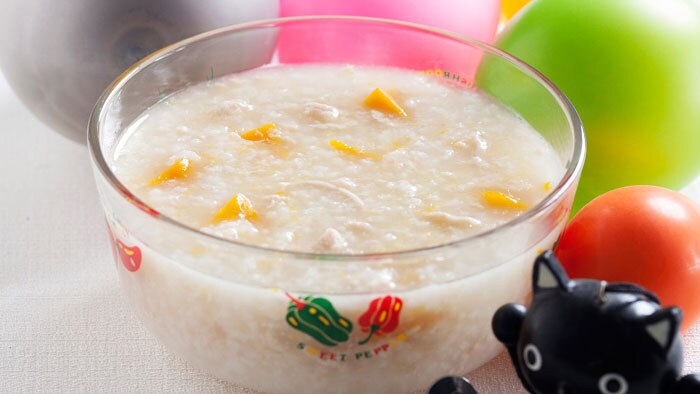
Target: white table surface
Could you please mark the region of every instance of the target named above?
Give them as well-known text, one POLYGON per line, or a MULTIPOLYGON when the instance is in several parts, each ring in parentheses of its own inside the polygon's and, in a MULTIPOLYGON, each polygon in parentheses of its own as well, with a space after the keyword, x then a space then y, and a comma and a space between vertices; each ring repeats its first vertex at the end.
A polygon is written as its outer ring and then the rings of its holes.
MULTIPOLYGON (((234 386, 209 376, 169 353, 138 321, 127 306, 120 289, 91 172, 86 147, 67 140, 36 120, 19 102, 0 74, 0 118, 2 123, 0 145, 0 393, 245 393, 234 386)), ((481 393, 522 393, 510 363, 502 353, 497 359, 469 375, 481 393)), ((700 325, 696 325, 685 336, 686 370, 700 372, 700 325)), ((700 190, 695 181, 692 188, 700 190)))

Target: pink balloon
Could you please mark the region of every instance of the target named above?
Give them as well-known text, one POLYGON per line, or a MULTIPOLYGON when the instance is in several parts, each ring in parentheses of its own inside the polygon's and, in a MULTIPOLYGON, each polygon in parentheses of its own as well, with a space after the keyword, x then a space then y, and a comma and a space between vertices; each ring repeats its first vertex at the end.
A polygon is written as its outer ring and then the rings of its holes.
MULTIPOLYGON (((388 28, 371 24, 362 25, 320 21, 314 30, 306 28, 295 28, 291 24, 280 31, 278 46, 280 63, 321 62, 392 65, 403 68, 440 70, 460 77, 471 78, 480 58, 481 51, 468 48, 452 40, 439 39, 423 34, 401 32, 394 28, 388 28)), ((500 0, 444 0, 433 2, 422 0, 280 0, 280 16, 323 15, 345 15, 378 17, 402 20, 446 29, 467 37, 490 43, 494 38, 500 15, 500 0)))

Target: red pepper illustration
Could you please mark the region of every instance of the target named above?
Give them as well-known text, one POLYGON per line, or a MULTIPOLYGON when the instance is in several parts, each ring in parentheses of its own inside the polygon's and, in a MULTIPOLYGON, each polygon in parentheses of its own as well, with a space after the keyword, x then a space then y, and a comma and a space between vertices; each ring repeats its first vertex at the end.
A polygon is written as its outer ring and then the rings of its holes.
POLYGON ((399 321, 399 317, 403 304, 400 298, 387 295, 373 300, 370 304, 368 310, 359 318, 358 322, 363 332, 368 332, 369 334, 365 339, 359 342, 359 344, 365 344, 375 335, 379 336, 393 332, 398 327, 399 321))
POLYGON ((107 228, 110 240, 110 244, 115 260, 120 260, 126 269, 131 272, 134 272, 140 268, 142 255, 140 250, 137 246, 129 247, 116 238, 116 237, 113 233, 109 223, 107 223, 107 228))
POLYGON ((128 271, 134 272, 140 268, 141 262, 141 257, 142 257, 140 249, 136 246, 128 247, 121 242, 120 240, 116 240, 116 243, 121 262, 128 271))

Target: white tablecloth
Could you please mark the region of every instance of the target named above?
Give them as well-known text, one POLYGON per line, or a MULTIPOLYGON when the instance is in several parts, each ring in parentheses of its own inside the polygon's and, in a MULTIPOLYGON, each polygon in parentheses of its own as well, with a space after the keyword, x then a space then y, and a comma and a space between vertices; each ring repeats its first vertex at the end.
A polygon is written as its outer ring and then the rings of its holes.
MULTIPOLYGON (((144 328, 130 311, 120 290, 117 275, 109 247, 85 146, 73 143, 53 132, 30 115, 10 91, 4 79, 0 75, 0 119, 2 123, 0 148, 0 393, 238 393, 245 392, 193 368, 183 361, 171 355, 144 328)), ((523 393, 504 353, 495 360, 469 376, 482 393, 523 393)), ((687 370, 700 371, 700 324, 685 335, 687 370)))

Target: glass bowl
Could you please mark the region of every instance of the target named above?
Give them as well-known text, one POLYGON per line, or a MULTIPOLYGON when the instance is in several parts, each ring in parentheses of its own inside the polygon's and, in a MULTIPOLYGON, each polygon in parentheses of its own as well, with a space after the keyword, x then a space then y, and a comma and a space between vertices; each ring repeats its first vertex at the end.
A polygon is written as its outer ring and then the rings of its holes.
POLYGON ((338 392, 402 393, 420 391, 445 374, 463 374, 482 365, 502 350, 490 331, 491 314, 505 302, 525 302, 529 294, 532 263, 538 253, 553 246, 567 221, 584 158, 584 136, 581 122, 570 102, 553 84, 526 64, 488 45, 441 30, 396 21, 349 17, 299 17, 247 23, 205 33, 165 48, 140 61, 111 84, 96 105, 90 121, 88 140, 98 189, 105 214, 122 287, 142 322, 174 353, 211 374, 244 387, 271 393, 317 393, 338 392), (399 67, 420 72, 462 88, 478 90, 503 103, 532 124, 556 150, 566 172, 544 200, 515 219, 476 236, 436 246, 398 252, 358 255, 334 255, 281 251, 226 240, 199 231, 159 213, 128 190, 112 173, 113 153, 124 131, 143 111, 181 89, 220 76, 264 66, 294 63, 337 63, 399 67), (326 318, 313 320, 320 310, 326 318))

